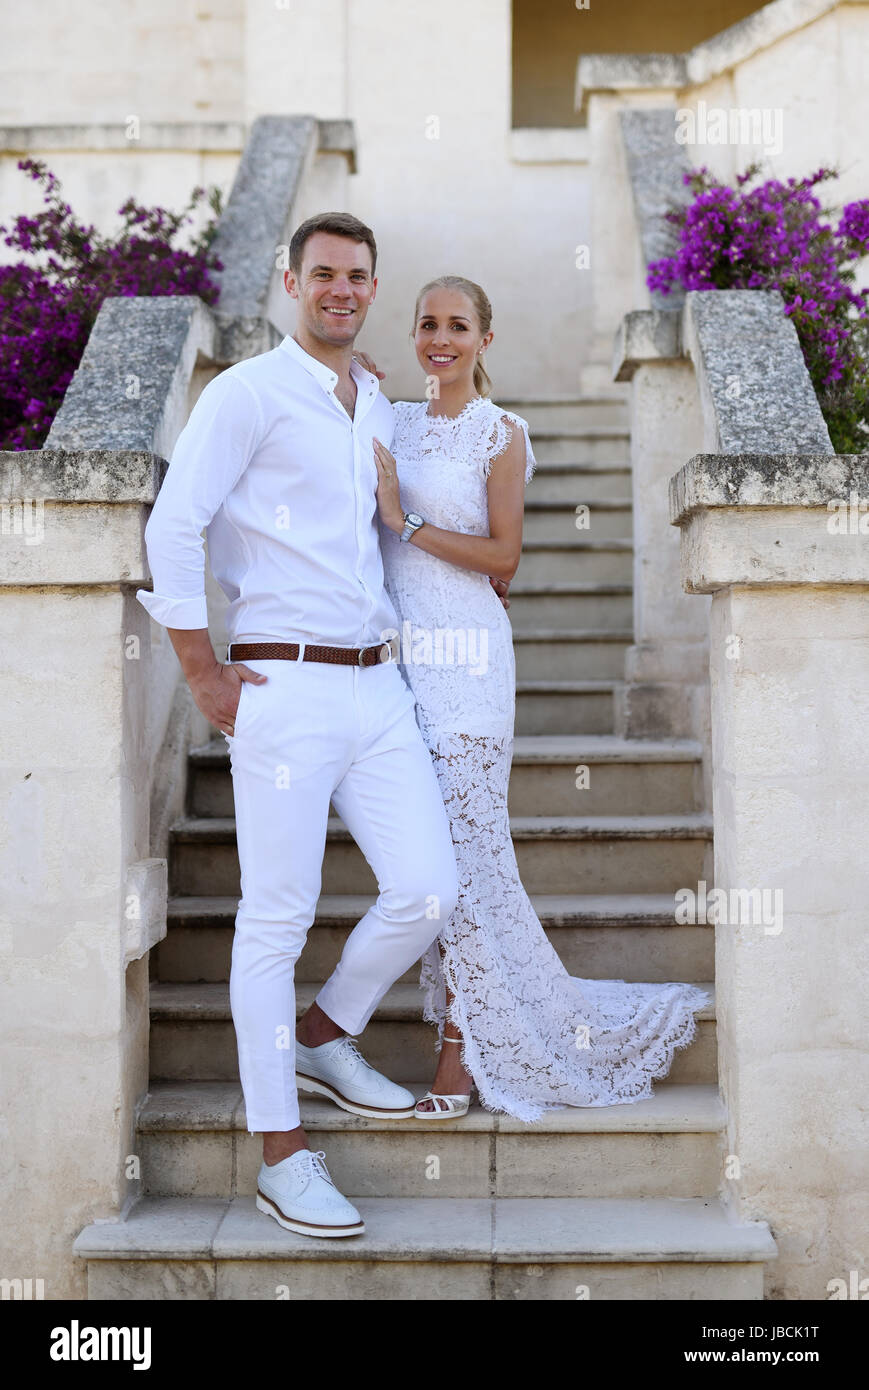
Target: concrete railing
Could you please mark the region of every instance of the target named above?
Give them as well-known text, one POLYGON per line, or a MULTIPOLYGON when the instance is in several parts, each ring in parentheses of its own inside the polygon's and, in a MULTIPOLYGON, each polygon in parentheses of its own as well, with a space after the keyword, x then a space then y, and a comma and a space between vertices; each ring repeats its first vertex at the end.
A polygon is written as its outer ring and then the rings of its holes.
MULTIPOLYGON (((863 1275, 866 1211, 860 1168, 867 1141, 860 1122, 864 1043, 856 1015, 867 986, 863 939, 869 923, 869 875, 858 850, 869 832, 869 808, 859 774, 869 750, 866 692, 869 680, 869 459, 836 456, 792 326, 777 291, 689 291, 670 307, 642 307, 624 315, 616 338, 614 376, 630 383, 635 544, 635 632, 618 709, 620 732, 636 736, 693 735, 703 742, 706 793, 714 821, 714 905, 701 919, 715 922, 719 1082, 729 1116, 721 1190, 735 1218, 769 1222, 780 1256, 768 1274, 767 1297, 824 1299, 863 1275)), ((663 134, 676 116, 660 108, 632 111, 622 119, 635 220, 633 235, 639 266, 663 244, 654 226, 665 190, 677 186, 685 154, 673 139, 669 171, 663 134)), ((686 885, 698 906, 707 885, 686 885)))
MULTIPOLYGON (((4 1277, 42 1279, 47 1299, 84 1296, 84 1268, 71 1254, 77 1231, 95 1219, 117 1219, 141 1188, 135 1144, 136 1114, 148 1084, 148 949, 166 933, 168 827, 182 808, 187 750, 208 736, 209 726, 190 700, 168 637, 135 599, 135 590, 150 583, 143 531, 175 441, 203 384, 227 364, 275 344, 283 329, 270 320, 279 247, 287 243, 289 226, 318 207, 344 207, 347 131, 306 116, 255 121, 217 239, 224 291, 217 311, 194 298, 116 299, 105 302, 43 450, 0 454, 0 622, 4 635, 1 681, 4 716, 0 783, 9 834, 0 853, 3 1003, 0 1015, 6 1172, 28 1174, 5 1211, 0 1256, 4 1277)), ((213 605, 214 633, 220 633, 219 605, 213 605)))
POLYGON ((780 294, 754 291, 688 292, 681 311, 639 310, 626 316, 616 337, 614 375, 630 384, 631 451, 634 518, 634 642, 626 655, 625 678, 617 697, 617 729, 632 737, 695 736, 704 744, 707 798, 711 793, 710 733, 708 718, 708 606, 691 599, 681 590, 678 541, 669 525, 667 489, 670 477, 692 454, 715 451, 723 456, 747 452, 834 452, 791 322, 785 317, 780 294))
POLYGON ((685 201, 684 173, 689 166, 684 146, 678 142, 675 107, 615 108, 620 95, 609 93, 609 120, 622 141, 625 207, 623 237, 634 263, 635 306, 620 319, 611 373, 618 382, 630 382, 631 453, 634 512, 634 642, 626 656, 625 679, 617 694, 616 726, 621 735, 637 737, 695 736, 705 745, 704 776, 707 800, 711 799, 711 779, 707 657, 708 614, 680 590, 678 542, 668 524, 667 487, 670 476, 695 452, 716 450, 724 453, 796 449, 833 451, 792 325, 784 316, 781 296, 747 292, 649 293, 645 283, 648 262, 667 254, 674 244, 673 230, 663 213, 685 201), (782 378, 787 384, 793 411, 786 416, 778 409, 782 378))

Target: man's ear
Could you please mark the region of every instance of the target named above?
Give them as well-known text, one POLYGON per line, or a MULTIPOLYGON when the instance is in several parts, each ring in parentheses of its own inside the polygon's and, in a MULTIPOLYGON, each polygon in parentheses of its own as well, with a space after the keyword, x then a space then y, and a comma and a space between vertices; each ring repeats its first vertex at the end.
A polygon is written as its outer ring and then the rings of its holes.
POLYGON ((289 295, 294 298, 298 298, 298 282, 294 271, 290 270, 285 270, 283 276, 283 282, 286 290, 289 295))
POLYGON ((376 297, 376 293, 378 282, 376 276, 372 281, 372 291, 369 302, 370 303, 374 301, 376 297))

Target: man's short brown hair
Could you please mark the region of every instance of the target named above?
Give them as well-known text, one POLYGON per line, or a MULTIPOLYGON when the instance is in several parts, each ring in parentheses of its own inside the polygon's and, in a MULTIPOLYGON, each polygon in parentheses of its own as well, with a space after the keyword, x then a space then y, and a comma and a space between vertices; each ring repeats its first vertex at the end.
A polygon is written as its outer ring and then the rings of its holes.
POLYGON ((345 237, 368 246, 371 256, 373 277, 376 268, 377 250, 374 234, 368 226, 351 214, 343 212, 328 212, 315 215, 302 223, 294 233, 289 246, 289 261, 291 269, 297 276, 301 270, 305 245, 312 235, 323 232, 345 237))

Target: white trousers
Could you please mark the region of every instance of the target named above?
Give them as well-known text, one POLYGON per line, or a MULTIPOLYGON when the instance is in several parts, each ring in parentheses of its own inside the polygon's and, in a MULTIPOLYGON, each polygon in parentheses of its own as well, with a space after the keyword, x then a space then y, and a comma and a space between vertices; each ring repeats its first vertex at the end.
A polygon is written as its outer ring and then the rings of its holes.
POLYGON ((240 1072, 249 1132, 293 1130, 300 1122, 295 1076, 295 969, 319 898, 330 801, 370 864, 380 889, 376 902, 352 929, 336 968, 316 997, 327 1016, 352 1036, 363 1030, 386 991, 427 949, 455 907, 458 890, 456 862, 445 808, 430 756, 416 723, 414 698, 395 663, 366 668, 280 660, 252 660, 243 664, 269 677, 263 686, 243 682, 230 750, 242 892, 235 927, 230 984, 231 1009, 237 1036, 240 1072))

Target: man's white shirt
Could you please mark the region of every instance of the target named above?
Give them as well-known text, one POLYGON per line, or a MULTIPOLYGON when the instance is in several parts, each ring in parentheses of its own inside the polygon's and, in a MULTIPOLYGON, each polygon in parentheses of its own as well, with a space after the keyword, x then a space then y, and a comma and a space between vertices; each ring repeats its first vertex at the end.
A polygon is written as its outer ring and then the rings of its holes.
POLYGON ((375 644, 399 624, 384 585, 375 493, 377 477, 372 438, 391 444, 394 413, 375 376, 352 364, 357 397, 352 421, 334 393, 339 376, 287 336, 276 349, 231 366, 204 388, 179 439, 144 533, 154 592, 139 589, 136 596, 156 621, 171 628, 196 629, 208 627, 202 533, 205 526, 211 570, 230 602, 226 617, 229 640, 244 636, 349 646, 375 644))

